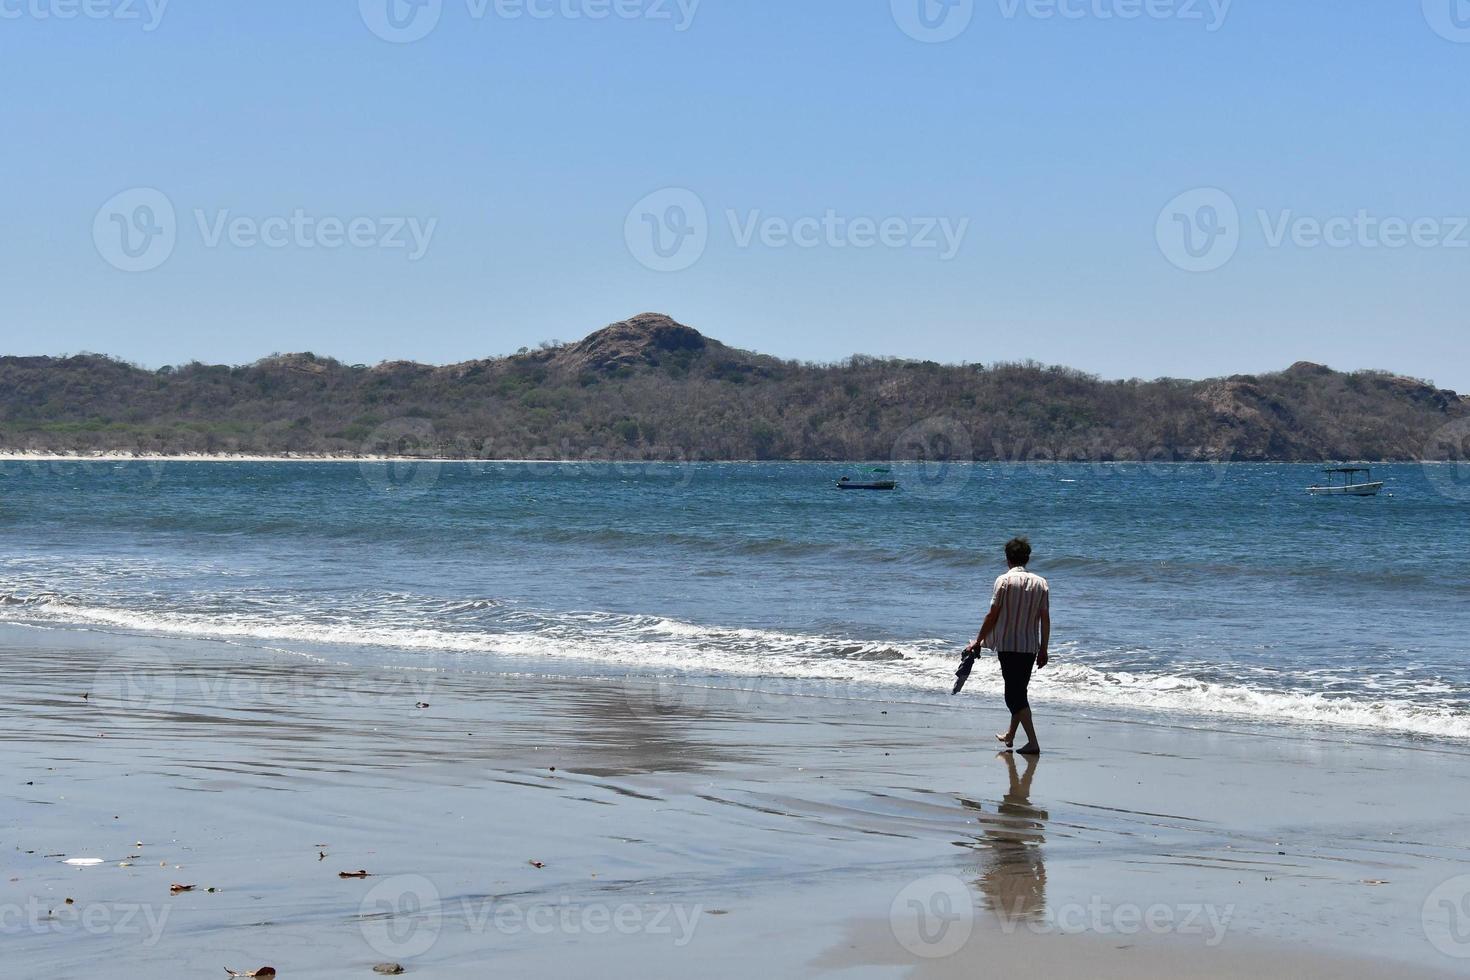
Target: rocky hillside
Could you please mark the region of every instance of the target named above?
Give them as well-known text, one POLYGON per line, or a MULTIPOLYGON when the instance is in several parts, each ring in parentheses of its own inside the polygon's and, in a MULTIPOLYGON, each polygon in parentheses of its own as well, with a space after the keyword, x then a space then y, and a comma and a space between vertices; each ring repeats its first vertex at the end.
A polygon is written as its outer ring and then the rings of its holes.
POLYGON ((1401 460, 1442 456, 1449 450, 1435 434, 1454 421, 1470 417, 1470 397, 1383 372, 1340 373, 1318 364, 1298 363, 1283 372, 1208 380, 1105 381, 1067 369, 1033 364, 965 365, 858 357, 833 365, 801 364, 728 347, 662 314, 644 314, 597 331, 579 342, 447 366, 400 362, 351 366, 309 353, 274 356, 244 367, 195 364, 150 371, 102 356, 0 358, 0 450, 71 451, 401 454, 489 458, 878 459, 953 456, 981 459, 1071 459, 1401 460))

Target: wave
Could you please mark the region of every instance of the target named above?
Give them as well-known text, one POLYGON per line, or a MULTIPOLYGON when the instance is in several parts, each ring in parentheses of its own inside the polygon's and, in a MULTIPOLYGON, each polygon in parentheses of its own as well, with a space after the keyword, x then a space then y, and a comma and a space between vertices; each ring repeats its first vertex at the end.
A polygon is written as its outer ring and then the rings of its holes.
MULTIPOLYGON (((424 601, 407 595, 379 595, 367 607, 350 606, 309 617, 283 603, 252 603, 246 611, 164 612, 95 605, 66 594, 0 594, 10 617, 179 635, 516 658, 544 671, 548 664, 595 664, 635 673, 706 679, 760 677, 763 683, 791 682, 793 690, 859 698, 947 696, 956 657, 954 643, 942 639, 873 640, 699 624, 664 617, 591 611, 549 612, 516 607, 493 598, 424 601)), ((1038 700, 1278 723, 1315 725, 1470 740, 1470 711, 1421 699, 1453 690, 1415 682, 1395 691, 1391 678, 1377 678, 1381 691, 1360 677, 1349 691, 1340 677, 1305 675, 1314 688, 1272 686, 1257 673, 1223 664, 1162 665, 1156 670, 1118 669, 1099 662, 1085 663, 1086 652, 1064 647, 1053 665, 1036 676, 1033 689, 1038 700), (1411 689, 1421 700, 1401 695, 1411 689)), ((981 666, 968 690, 990 697, 1000 693, 999 673, 981 666)))

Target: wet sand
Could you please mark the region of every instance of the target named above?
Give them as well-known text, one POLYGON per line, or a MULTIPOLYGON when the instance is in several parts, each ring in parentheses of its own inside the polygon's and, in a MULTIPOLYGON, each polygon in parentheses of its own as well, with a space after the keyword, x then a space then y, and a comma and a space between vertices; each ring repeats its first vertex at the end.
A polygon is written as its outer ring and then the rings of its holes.
POLYGON ((1456 976, 1470 963, 1470 880, 1456 880, 1470 858, 1470 748, 1453 743, 1243 731, 1098 717, 1040 706, 1047 754, 1033 763, 994 752, 999 706, 862 701, 662 685, 336 666, 257 647, 0 626, 0 670, 6 694, 0 744, 6 776, 0 807, 7 862, 0 913, 9 970, 23 976, 215 976, 273 965, 281 976, 362 977, 386 961, 423 976, 736 976, 951 977, 1025 968, 1031 976, 1456 976))

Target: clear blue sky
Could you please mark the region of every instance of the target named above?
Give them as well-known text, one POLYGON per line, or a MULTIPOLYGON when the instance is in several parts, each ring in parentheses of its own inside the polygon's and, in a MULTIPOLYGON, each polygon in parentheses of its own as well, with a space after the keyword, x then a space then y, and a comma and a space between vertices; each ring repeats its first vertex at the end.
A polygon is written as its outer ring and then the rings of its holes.
MULTIPOLYGON (((972 361, 1035 358, 1116 377, 1195 376, 1276 369, 1305 358, 1342 368, 1383 367, 1470 391, 1470 232, 1453 219, 1470 215, 1470 3, 1235 0, 1222 20, 1208 0, 1066 0, 1056 3, 978 0, 948 12, 939 0, 701 0, 689 21, 676 0, 527 0, 552 16, 512 18, 479 0, 443 0, 440 10, 400 8, 406 29, 433 28, 412 43, 391 43, 380 0, 172 1, 155 24, 146 0, 0 0, 1 155, 0 350, 6 353, 106 352, 148 364, 253 360, 272 351, 311 350, 359 363, 402 357, 439 363, 505 352, 549 338, 571 339, 645 309, 665 312, 729 343, 790 357, 830 361, 854 352, 972 361), (967 224, 957 250, 862 244, 859 230, 818 234, 814 248, 740 236, 753 211, 763 219, 891 219, 895 243, 923 233, 927 218, 967 224), (707 214, 698 261, 677 271, 652 270, 636 202, 665 187, 691 190, 707 214), (323 238, 289 233, 280 248, 250 242, 249 229, 298 212, 313 220, 367 218, 362 241, 378 242, 401 217, 434 224, 426 248, 320 247, 323 238), (171 250, 155 269, 129 273, 109 264, 126 223, 147 218, 133 195, 107 213, 105 202, 134 187, 160 191, 177 214, 171 250), (1420 241, 1390 249, 1379 231, 1346 233, 1344 248, 1313 245, 1310 225, 1271 243, 1282 216, 1323 220, 1360 214, 1419 223, 1420 241), (1197 273, 1170 233, 1202 235, 1225 221, 1227 233, 1197 273), (250 220, 237 243, 209 238, 223 212, 250 220), (1223 190, 1240 217, 1199 210, 1220 197, 1177 196, 1202 187, 1223 190), (921 42, 919 2, 950 41, 921 42), (61 17, 84 2, 103 17, 61 17)), ((654 221, 673 223, 667 199, 655 198, 654 221)))

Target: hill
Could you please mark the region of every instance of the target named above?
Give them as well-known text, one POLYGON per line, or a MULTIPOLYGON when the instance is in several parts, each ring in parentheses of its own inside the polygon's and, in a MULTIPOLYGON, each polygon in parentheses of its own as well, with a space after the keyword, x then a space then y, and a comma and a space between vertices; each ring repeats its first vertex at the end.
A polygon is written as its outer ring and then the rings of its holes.
POLYGON ((1074 459, 1407 460, 1423 457, 1436 429, 1470 415, 1470 397, 1384 372, 1343 373, 1303 361, 1282 372, 1205 380, 1106 381, 1068 369, 1034 364, 961 365, 856 356, 832 365, 800 364, 729 347, 661 314, 644 314, 597 331, 579 342, 446 366, 399 362, 353 366, 309 353, 273 356, 246 366, 191 364, 151 371, 100 355, 0 358, 0 450, 48 452, 390 454, 485 458, 887 459, 952 455, 980 459, 1074 459))

